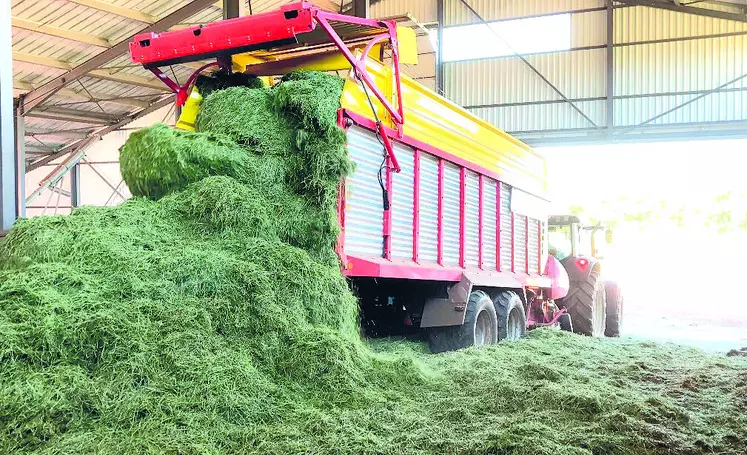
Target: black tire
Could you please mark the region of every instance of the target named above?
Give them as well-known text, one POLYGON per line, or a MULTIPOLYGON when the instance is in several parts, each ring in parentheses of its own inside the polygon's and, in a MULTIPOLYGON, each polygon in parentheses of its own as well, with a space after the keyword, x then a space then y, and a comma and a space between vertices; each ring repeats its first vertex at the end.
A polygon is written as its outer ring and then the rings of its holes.
POLYGON ((606 302, 604 284, 599 275, 599 268, 595 267, 584 281, 571 282, 568 295, 563 299, 563 303, 571 317, 574 333, 597 337, 603 337, 605 332, 606 314, 606 302))
POLYGON ((558 321, 560 326, 561 331, 573 332, 573 325, 571 316, 567 313, 563 313, 565 314, 561 315, 558 321))
POLYGON ((509 291, 504 291, 499 293, 494 301, 498 324, 498 341, 508 340, 509 341, 516 341, 525 335, 526 331, 526 316, 524 307, 520 298, 515 292, 509 291))
POLYGON ((430 328, 428 331, 429 345, 432 352, 437 353, 461 349, 476 345, 495 344, 498 340, 498 326, 495 308, 489 296, 481 291, 476 291, 471 294, 465 310, 465 319, 463 324, 459 326, 430 328))
POLYGON ((610 337, 619 337, 622 330, 623 314, 622 316, 623 306, 623 297, 622 292, 618 284, 613 282, 605 283, 606 307, 606 319, 605 336, 610 337))

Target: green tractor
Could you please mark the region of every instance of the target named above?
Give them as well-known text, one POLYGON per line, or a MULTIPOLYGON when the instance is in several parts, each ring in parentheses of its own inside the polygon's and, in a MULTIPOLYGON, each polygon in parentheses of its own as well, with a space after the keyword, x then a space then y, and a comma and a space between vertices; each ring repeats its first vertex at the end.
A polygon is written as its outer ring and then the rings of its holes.
POLYGON ((612 243, 612 231, 599 224, 593 225, 584 225, 576 215, 549 216, 548 228, 549 252, 562 264, 568 275, 570 283, 568 294, 556 303, 560 309, 565 308, 571 318, 561 319, 561 329, 589 336, 600 337, 617 337, 621 334, 623 298, 619 284, 604 277, 602 269, 599 235, 605 230, 605 243, 612 243))

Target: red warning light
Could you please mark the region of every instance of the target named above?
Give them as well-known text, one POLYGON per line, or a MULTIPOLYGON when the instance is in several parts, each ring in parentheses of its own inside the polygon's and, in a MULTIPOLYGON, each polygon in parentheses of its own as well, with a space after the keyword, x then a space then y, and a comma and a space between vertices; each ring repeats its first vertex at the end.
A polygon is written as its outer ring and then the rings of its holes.
POLYGON ((587 259, 583 258, 578 258, 576 261, 578 266, 583 270, 585 270, 587 269, 589 265, 589 261, 587 259))

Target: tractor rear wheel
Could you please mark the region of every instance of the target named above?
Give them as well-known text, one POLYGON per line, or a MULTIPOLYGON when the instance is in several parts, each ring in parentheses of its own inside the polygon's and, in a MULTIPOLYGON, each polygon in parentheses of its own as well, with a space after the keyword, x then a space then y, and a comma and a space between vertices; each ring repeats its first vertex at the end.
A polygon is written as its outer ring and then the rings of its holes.
POLYGON ((504 291, 499 293, 494 301, 495 308, 498 320, 498 341, 508 340, 509 341, 516 341, 525 335, 526 331, 526 316, 524 307, 520 298, 514 291, 504 291))
POLYGON ((622 329, 622 321, 623 297, 622 292, 618 284, 613 282, 605 283, 606 307, 606 321, 605 336, 610 337, 619 337, 622 329))
POLYGON ((456 350, 472 346, 495 344, 498 340, 498 323, 495 308, 492 301, 488 295, 482 291, 473 291, 470 297, 465 310, 465 319, 463 325, 457 326, 432 328, 428 331, 429 345, 432 352, 436 353, 456 350))
POLYGON ((598 268, 595 268, 584 281, 572 282, 570 288, 568 295, 563 299, 563 303, 571 317, 574 332, 588 336, 603 337, 605 332, 606 314, 606 298, 605 294, 604 283, 600 278, 598 268))

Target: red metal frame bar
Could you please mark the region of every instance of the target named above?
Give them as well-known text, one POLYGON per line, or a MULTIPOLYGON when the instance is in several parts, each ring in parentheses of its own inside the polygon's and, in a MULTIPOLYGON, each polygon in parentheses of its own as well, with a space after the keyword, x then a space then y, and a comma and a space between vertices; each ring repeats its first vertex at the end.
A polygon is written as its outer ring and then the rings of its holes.
MULTIPOLYGON (((345 179, 342 179, 338 188, 338 203, 337 207, 338 215, 338 221, 340 226, 340 230, 337 241, 335 250, 341 262, 343 269, 347 269, 348 265, 347 256, 345 252, 345 239, 346 213, 346 188, 345 179)), ((345 119, 343 110, 339 108, 337 118, 338 126, 347 131, 349 128, 345 119)))
POLYGON ((388 206, 383 212, 383 217, 384 221, 383 226, 384 248, 384 259, 391 259, 391 249, 392 241, 391 237, 392 223, 392 212, 391 207, 392 203, 393 181, 392 174, 391 157, 387 155, 386 162, 385 184, 387 192, 388 206))
POLYGON ((502 271, 501 250, 502 245, 501 244, 501 219, 502 215, 501 194, 501 182, 496 180, 496 268, 498 271, 502 271))
POLYGON ((460 267, 465 268, 466 260, 466 168, 462 167, 460 169, 460 216, 459 223, 460 221, 459 232, 459 263, 460 267))
POLYGON ((219 62, 212 62, 202 66, 190 75, 185 84, 181 86, 171 79, 158 68, 150 68, 149 70, 172 90, 176 95, 176 106, 183 106, 189 96, 193 84, 201 72, 212 66, 219 66, 219 62))
POLYGON ((478 192, 479 196, 478 207, 478 268, 483 270, 483 201, 483 190, 484 192, 483 183, 483 176, 481 173, 478 178, 478 192))
POLYGON ((542 273, 542 256, 543 236, 542 221, 538 220, 538 246, 537 244, 538 252, 538 268, 537 273, 541 275, 542 273))
POLYGON ((515 244, 515 214, 512 210, 511 213, 511 254, 511 272, 514 273, 516 272, 515 267, 516 245, 515 244))
POLYGON ((420 207, 419 195, 420 189, 420 150, 416 149, 414 151, 414 158, 413 163, 414 167, 413 198, 413 262, 418 263, 419 261, 419 241, 420 219, 419 215, 420 207))
POLYGON ((528 275, 529 272, 529 244, 530 246, 529 237, 529 216, 525 216, 525 233, 526 231, 525 238, 525 270, 528 275))
POLYGON ((443 266, 444 263, 443 258, 443 199, 444 193, 443 189, 444 183, 444 160, 439 158, 438 169, 438 213, 437 215, 438 219, 437 250, 438 248, 437 257, 437 263, 443 266))

